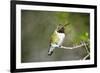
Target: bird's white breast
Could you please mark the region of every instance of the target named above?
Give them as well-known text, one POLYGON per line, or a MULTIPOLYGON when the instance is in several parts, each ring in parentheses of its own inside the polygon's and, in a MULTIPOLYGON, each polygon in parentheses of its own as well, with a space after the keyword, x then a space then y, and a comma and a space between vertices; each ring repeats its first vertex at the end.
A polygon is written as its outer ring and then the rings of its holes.
POLYGON ((59 38, 59 40, 58 45, 62 45, 63 41, 64 41, 65 35, 64 33, 57 33, 57 34, 59 38))

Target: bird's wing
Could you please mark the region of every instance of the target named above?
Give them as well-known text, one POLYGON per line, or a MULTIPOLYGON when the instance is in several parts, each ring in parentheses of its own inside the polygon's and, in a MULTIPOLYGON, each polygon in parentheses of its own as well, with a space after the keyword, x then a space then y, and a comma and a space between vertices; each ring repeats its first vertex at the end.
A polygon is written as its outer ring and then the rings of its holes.
POLYGON ((50 42, 50 43, 55 44, 57 44, 59 40, 59 38, 56 32, 55 32, 51 35, 50 42))

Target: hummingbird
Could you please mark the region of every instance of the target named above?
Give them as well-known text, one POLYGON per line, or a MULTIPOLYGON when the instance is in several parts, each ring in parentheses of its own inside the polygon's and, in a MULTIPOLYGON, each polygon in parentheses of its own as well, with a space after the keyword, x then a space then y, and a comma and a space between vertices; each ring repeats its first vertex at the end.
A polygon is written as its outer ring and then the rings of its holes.
POLYGON ((65 26, 69 24, 62 25, 60 23, 54 31, 50 38, 50 43, 48 53, 49 56, 51 56, 55 48, 59 48, 62 44, 64 40, 65 36, 65 26))

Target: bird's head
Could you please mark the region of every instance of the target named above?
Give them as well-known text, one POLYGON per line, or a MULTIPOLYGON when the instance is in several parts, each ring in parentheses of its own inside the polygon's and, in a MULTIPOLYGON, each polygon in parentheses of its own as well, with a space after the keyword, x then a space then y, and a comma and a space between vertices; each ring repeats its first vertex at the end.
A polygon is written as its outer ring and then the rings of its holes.
POLYGON ((63 25, 60 24, 58 25, 56 30, 58 31, 56 32, 63 33, 64 33, 65 28, 68 24, 69 25, 69 23, 67 24, 63 24, 63 25))

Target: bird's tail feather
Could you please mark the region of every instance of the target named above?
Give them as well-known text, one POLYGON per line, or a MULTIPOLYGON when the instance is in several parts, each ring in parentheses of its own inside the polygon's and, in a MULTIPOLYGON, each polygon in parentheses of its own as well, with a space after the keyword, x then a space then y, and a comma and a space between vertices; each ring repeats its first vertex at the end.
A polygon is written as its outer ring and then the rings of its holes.
POLYGON ((53 52, 54 48, 55 47, 50 47, 48 51, 48 55, 51 56, 53 52))

